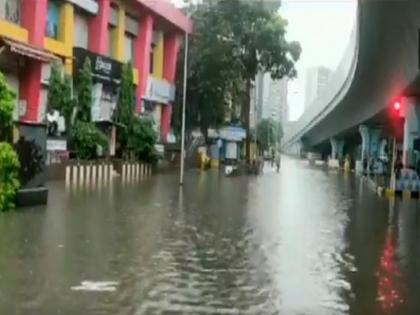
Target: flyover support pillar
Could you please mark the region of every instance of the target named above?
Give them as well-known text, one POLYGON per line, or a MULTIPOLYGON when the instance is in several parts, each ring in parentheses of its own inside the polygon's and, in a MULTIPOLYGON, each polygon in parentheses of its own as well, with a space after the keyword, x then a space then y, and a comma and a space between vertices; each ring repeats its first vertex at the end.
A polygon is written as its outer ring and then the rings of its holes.
POLYGON ((356 171, 360 173, 363 171, 363 161, 367 161, 371 158, 379 158, 381 147, 381 138, 382 130, 379 128, 373 128, 366 125, 359 125, 359 132, 361 136, 362 140, 361 153, 360 160, 356 164, 356 171))
POLYGON ((341 160, 343 157, 344 140, 339 139, 335 138, 331 138, 330 140, 331 148, 331 159, 336 160, 341 160))
POLYGON ((420 110, 419 106, 416 106, 416 99, 412 98, 407 98, 406 106, 404 106, 404 116, 405 120, 404 125, 403 153, 403 161, 404 167, 416 166, 416 158, 414 155, 414 141, 416 138, 420 138, 420 110))

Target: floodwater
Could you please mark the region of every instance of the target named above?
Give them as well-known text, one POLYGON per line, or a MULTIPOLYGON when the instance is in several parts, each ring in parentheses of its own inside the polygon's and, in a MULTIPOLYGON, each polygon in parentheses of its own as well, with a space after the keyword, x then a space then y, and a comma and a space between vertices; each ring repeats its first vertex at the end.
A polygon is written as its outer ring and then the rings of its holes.
POLYGON ((184 190, 179 190, 176 174, 158 175, 138 183, 114 183, 108 187, 65 190, 62 183, 51 183, 49 206, 44 207, 0 214, 0 314, 84 314, 128 315, 159 314, 273 314, 295 315, 386 314, 411 315, 420 313, 420 236, 419 202, 394 202, 375 196, 364 182, 351 176, 305 167, 301 162, 284 158, 279 175, 269 168, 263 176, 226 178, 215 171, 188 171, 184 190))

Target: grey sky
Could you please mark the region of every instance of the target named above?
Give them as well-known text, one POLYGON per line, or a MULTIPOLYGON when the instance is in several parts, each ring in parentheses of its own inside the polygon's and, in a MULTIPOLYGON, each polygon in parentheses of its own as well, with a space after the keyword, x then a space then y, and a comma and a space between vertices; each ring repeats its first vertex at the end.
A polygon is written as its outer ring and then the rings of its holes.
MULTIPOLYGON (((343 54, 348 42, 354 23, 357 3, 356 0, 282 0, 282 5, 279 13, 289 21, 287 38, 290 40, 296 40, 300 42, 303 50, 301 58, 297 65, 299 76, 289 86, 289 98, 290 112, 289 119, 295 120, 300 116, 303 111, 304 95, 304 73, 306 68, 322 65, 334 70, 337 66, 343 54)), ((177 6, 182 5, 183 0, 170 0, 177 6)))
POLYGON ((289 86, 289 100, 290 112, 289 119, 295 120, 303 113, 304 93, 304 73, 306 68, 322 65, 334 70, 337 66, 343 55, 349 39, 354 23, 357 4, 355 0, 283 0, 280 12, 289 22, 288 31, 287 36, 289 40, 297 40, 301 43, 302 49, 302 55, 297 65, 299 76, 289 86))

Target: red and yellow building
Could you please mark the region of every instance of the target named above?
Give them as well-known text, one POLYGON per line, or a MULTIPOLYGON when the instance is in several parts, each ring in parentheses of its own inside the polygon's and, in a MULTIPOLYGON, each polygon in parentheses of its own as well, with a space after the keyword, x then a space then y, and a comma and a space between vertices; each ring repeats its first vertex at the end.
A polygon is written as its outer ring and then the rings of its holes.
POLYGON ((24 124, 41 124, 45 122, 49 69, 50 62, 54 60, 62 62, 64 71, 68 74, 75 74, 81 58, 88 55, 95 58, 92 65, 94 77, 94 93, 98 114, 97 121, 110 119, 102 107, 115 103, 115 82, 118 78, 122 62, 131 61, 133 67, 135 90, 135 108, 137 112, 149 111, 153 114, 158 125, 162 141, 165 142, 169 131, 173 97, 175 90, 174 86, 178 51, 185 32, 192 32, 192 22, 166 0, 5 0, 0 2, 0 60, 0 70, 17 93, 16 120, 24 124))

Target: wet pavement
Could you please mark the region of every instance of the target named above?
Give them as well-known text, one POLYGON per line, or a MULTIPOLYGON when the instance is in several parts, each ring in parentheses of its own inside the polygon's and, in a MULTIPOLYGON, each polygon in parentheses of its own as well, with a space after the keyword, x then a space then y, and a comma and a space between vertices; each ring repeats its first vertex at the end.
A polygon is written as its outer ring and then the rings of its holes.
POLYGON ((136 184, 115 182, 107 187, 65 190, 63 183, 51 183, 48 208, 27 209, 0 215, 0 314, 122 314, 283 314, 287 315, 386 314, 420 314, 420 300, 417 295, 420 288, 420 222, 418 201, 392 202, 375 196, 363 182, 351 176, 304 167, 300 161, 284 159, 279 175, 269 168, 263 176, 227 178, 215 172, 188 171, 183 192, 178 189, 177 174, 158 175, 136 184))

